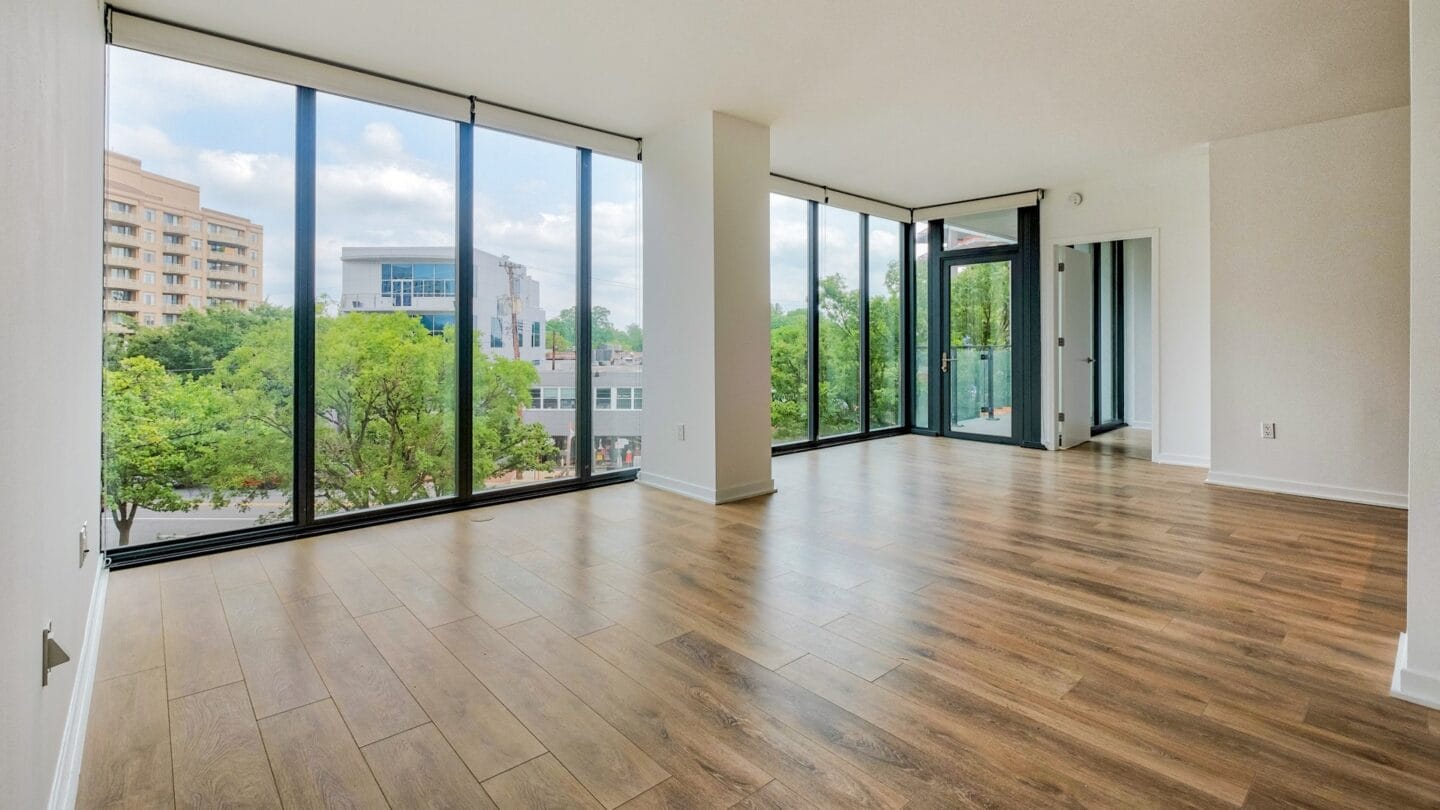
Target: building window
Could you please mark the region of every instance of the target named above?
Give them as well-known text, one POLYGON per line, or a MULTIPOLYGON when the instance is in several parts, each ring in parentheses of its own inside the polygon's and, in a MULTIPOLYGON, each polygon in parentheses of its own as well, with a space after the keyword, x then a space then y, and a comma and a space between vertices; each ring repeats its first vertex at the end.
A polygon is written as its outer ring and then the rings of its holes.
POLYGON ((530 398, 531 400, 530 409, 541 409, 542 405, 542 389, 539 387, 530 387, 530 398))
POLYGON ((543 388, 542 409, 554 410, 559 408, 559 403, 560 389, 557 387, 547 387, 543 388))
POLYGON ((184 219, 182 216, 173 214, 166 212, 163 217, 165 225, 183 225, 184 219))
POLYGON ((633 407, 631 389, 627 387, 621 387, 616 389, 616 410, 631 410, 633 407))
POLYGON ((167 253, 163 255, 163 263, 167 265, 183 265, 184 261, 183 256, 167 253))
POLYGON ((197 252, 201 250, 201 240, 191 238, 190 243, 190 247, 193 252, 197 252))
POLYGON ((491 323, 490 340, 489 344, 491 348, 503 348, 504 344, 504 332, 502 322, 499 317, 491 317, 491 323))
POLYGON ((613 408, 612 399, 612 389, 608 387, 595 388, 595 408, 598 410, 610 410, 613 408))
POLYGON ((144 210, 144 220, 147 222, 155 222, 156 210, 148 208, 144 210))
POLYGON ((148 313, 144 315, 144 319, 143 321, 146 326, 154 326, 156 322, 154 314, 148 314, 148 313))
POLYGON ((144 304, 153 306, 155 304, 155 300, 154 293, 147 292, 143 294, 143 300, 144 304))
POLYGON ((146 271, 143 276, 145 284, 154 284, 156 277, 154 271, 146 271))
POLYGON ((156 254, 152 251, 144 251, 142 254, 143 261, 147 263, 154 263, 156 258, 156 254))
POLYGON ((531 335, 530 346, 536 348, 540 347, 542 343, 541 330, 541 324, 538 320, 531 323, 531 335))
POLYGON ((130 214, 133 210, 134 206, 130 204, 112 200, 108 202, 109 209, 114 213, 121 214, 130 214))
POLYGON ((114 257, 131 259, 135 258, 136 252, 134 248, 113 245, 109 247, 109 254, 114 257))
POLYGON ((196 258, 191 258, 191 268, 194 270, 200 270, 200 259, 196 258))
POLYGON ((110 299, 114 301, 127 302, 131 302, 135 300, 134 294, 132 291, 122 290, 110 290, 110 299))

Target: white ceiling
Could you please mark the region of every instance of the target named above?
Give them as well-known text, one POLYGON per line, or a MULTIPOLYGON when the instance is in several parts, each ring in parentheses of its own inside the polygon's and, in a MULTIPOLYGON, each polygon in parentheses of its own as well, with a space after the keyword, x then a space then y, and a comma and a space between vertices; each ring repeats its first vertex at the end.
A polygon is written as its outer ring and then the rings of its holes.
POLYGON ((1110 165, 1226 137, 1408 104, 1407 0, 1069 0, 651 0, 385 0, 129 0, 130 10, 641 137, 684 115, 708 108, 771 125, 773 171, 906 205, 923 205, 1078 180, 1110 165))

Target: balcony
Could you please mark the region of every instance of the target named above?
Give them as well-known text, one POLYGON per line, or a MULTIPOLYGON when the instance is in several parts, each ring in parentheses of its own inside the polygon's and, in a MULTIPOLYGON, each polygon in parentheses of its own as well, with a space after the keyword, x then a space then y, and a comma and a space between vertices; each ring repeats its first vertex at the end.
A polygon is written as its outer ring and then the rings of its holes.
POLYGON ((116 255, 106 251, 103 257, 103 262, 105 265, 129 268, 138 268, 142 265, 138 254, 132 257, 127 257, 116 255))
POLYGON ((143 287, 141 280, 137 278, 133 279, 117 278, 107 275, 104 279, 104 286, 106 289, 135 290, 139 290, 143 287))
POLYGON ((112 209, 107 204, 104 209, 104 220, 128 224, 136 224, 140 221, 138 211, 133 209, 128 212, 119 212, 112 209))
POLYGON ((103 240, 106 245, 118 245, 130 247, 138 247, 140 243, 138 233, 123 234, 115 232, 107 228, 104 232, 103 236, 103 240))
POLYGON ((188 304, 180 303, 161 303, 161 311, 166 314, 173 314, 177 315, 185 313, 191 308, 188 304))
POLYGON ((382 312, 399 311, 422 312, 449 312, 455 310, 455 298, 451 296, 432 296, 401 292, 390 294, 367 293, 343 293, 339 300, 341 311, 377 311, 382 312))

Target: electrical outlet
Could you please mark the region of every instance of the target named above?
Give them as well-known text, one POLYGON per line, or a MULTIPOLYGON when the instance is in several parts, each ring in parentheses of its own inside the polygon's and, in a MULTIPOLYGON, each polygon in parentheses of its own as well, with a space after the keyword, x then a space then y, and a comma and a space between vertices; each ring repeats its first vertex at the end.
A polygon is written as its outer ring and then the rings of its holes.
POLYGON ((1262 425, 1262 439, 1276 439, 1276 424, 1272 422, 1264 422, 1262 425))
POLYGON ((676 429, 677 441, 685 441, 686 436, 685 423, 678 423, 676 429))

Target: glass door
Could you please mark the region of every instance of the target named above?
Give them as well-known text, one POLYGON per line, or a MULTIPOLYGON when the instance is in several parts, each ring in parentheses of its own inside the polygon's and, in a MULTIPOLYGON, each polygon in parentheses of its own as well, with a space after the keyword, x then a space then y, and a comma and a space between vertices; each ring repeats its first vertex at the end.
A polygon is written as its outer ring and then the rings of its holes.
POLYGON ((940 359, 941 375, 944 380, 945 433, 954 436, 1012 438, 1015 434, 1013 379, 1012 298, 1014 260, 1012 256, 976 256, 946 259, 943 263, 947 302, 944 312, 946 342, 940 359))

